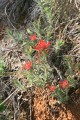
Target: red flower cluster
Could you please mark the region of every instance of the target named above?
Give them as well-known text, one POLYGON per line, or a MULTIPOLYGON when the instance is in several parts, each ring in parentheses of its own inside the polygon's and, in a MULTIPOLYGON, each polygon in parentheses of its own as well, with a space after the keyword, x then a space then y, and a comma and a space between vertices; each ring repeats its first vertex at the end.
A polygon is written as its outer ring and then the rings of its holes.
POLYGON ((45 49, 49 47, 51 43, 49 42, 44 41, 46 40, 39 40, 37 44, 36 45, 35 47, 34 45, 34 49, 38 51, 43 51, 41 50, 45 49))
POLYGON ((32 68, 32 61, 28 60, 23 67, 24 69, 29 70, 32 68))
POLYGON ((37 37, 36 33, 32 34, 34 35, 29 36, 29 38, 31 41, 35 41, 37 37))
POLYGON ((55 91, 55 86, 51 85, 48 84, 48 88, 53 92, 55 91))
POLYGON ((61 80, 59 84, 62 89, 66 88, 70 85, 69 84, 68 80, 63 80, 62 82, 61 80))

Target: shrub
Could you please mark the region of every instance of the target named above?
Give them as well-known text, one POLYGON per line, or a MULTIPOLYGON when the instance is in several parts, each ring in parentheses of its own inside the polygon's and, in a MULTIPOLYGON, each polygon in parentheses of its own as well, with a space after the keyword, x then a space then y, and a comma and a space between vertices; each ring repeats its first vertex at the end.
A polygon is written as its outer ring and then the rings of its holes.
MULTIPOLYGON (((23 65, 22 70, 26 78, 27 84, 25 84, 25 88, 34 86, 43 87, 49 89, 52 95, 56 97, 60 102, 64 102, 68 100, 69 99, 69 95, 68 95, 70 88, 75 88, 76 86, 76 82, 74 79, 74 74, 73 69, 72 58, 67 52, 67 55, 63 55, 65 54, 59 52, 62 52, 62 47, 66 44, 65 41, 65 40, 59 38, 59 35, 57 38, 59 39, 53 40, 53 28, 54 24, 52 24, 56 21, 53 17, 52 14, 54 10, 52 6, 53 6, 54 3, 53 0, 46 0, 46 3, 45 0, 36 0, 37 6, 39 6, 40 10, 40 15, 38 19, 34 21, 30 27, 26 29, 26 30, 25 34, 21 32, 20 32, 13 34, 13 36, 17 42, 22 43, 20 44, 24 45, 23 49, 26 54, 26 59, 24 64, 23 65), (47 57, 48 57, 50 52, 54 52, 53 58, 52 59, 52 63, 54 64, 50 65, 48 64, 47 57), (57 74, 57 76, 59 79, 53 77, 53 70, 55 70, 54 74, 57 74), (63 71, 63 67, 65 68, 65 70, 64 74, 60 73, 63 71), (63 66, 62 69, 61 71, 60 66, 63 66), (56 79, 56 82, 54 82, 54 79, 56 79), (60 58, 58 61, 57 59, 60 57, 60 58), (61 55, 61 57, 59 56, 57 55, 61 55)), ((58 20, 57 22, 59 23, 60 18, 58 18, 58 20)), ((17 85, 21 86, 18 81, 18 83, 17 85)), ((59 0, 58 2, 58 6, 60 4, 59 0)), ((62 23, 63 19, 65 18, 62 18, 61 21, 62 23)), ((60 16, 56 16, 58 17, 62 16, 61 15, 61 13, 60 16)), ((66 0, 64 3, 66 2, 66 4, 67 4, 66 0)), ((61 10, 60 12, 63 10, 61 8, 61 10)))

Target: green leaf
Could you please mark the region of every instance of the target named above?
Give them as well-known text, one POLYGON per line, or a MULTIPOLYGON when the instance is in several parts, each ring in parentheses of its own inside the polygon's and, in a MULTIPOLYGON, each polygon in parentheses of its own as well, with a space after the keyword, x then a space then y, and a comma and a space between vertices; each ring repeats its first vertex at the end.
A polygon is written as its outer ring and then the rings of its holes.
POLYGON ((5 109, 5 105, 3 104, 2 103, 1 105, 2 101, 1 99, 0 102, 1 106, 0 104, 0 112, 3 112, 5 109))
POLYGON ((13 33, 11 29, 6 29, 7 35, 11 37, 12 37, 13 33))
POLYGON ((56 40, 55 49, 56 51, 60 49, 60 47, 64 45, 65 41, 64 43, 64 40, 60 39, 62 40, 58 39, 56 40))
POLYGON ((27 32, 30 34, 32 34, 32 31, 29 29, 27 29, 27 32))
POLYGON ((76 87, 76 83, 73 77, 72 76, 68 76, 68 80, 72 88, 73 86, 75 88, 76 87))
POLYGON ((65 93, 63 92, 64 91, 59 88, 56 89, 56 94, 58 98, 59 101, 62 102, 65 96, 65 93))
POLYGON ((0 60, 0 76, 2 76, 4 74, 5 70, 5 64, 3 60, 0 60))
POLYGON ((16 80, 13 81, 13 82, 15 86, 21 90, 25 90, 25 88, 21 83, 20 81, 16 80))

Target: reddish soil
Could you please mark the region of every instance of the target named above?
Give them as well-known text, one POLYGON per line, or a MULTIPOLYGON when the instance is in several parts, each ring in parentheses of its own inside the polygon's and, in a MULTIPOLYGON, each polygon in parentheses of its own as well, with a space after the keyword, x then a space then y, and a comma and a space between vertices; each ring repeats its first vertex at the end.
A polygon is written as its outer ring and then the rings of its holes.
MULTIPOLYGON (((39 88, 36 88, 35 90, 35 94, 34 92, 35 96, 33 98, 33 105, 32 103, 33 112, 31 113, 33 116, 32 118, 31 116, 31 120, 80 120, 80 89, 76 90, 76 91, 71 97, 72 99, 73 100, 65 104, 58 104, 56 103, 56 99, 54 99, 51 95, 50 97, 48 89, 47 92, 43 89, 39 88)), ((20 114, 19 112, 18 120, 26 120, 26 113, 24 109, 22 107, 20 114)), ((27 95, 29 94, 24 94, 26 95, 22 98, 27 98, 29 99, 27 95)), ((29 105, 28 107, 26 102, 25 106, 26 108, 29 107, 29 105)), ((30 114, 29 113, 29 117, 28 119, 30 120, 30 114)))
POLYGON ((36 93, 34 94, 36 94, 34 100, 34 112, 35 120, 80 120, 80 97, 79 99, 80 94, 80 90, 78 90, 73 97, 74 97, 75 101, 69 102, 71 103, 63 104, 56 104, 56 100, 51 97, 51 99, 49 95, 45 94, 44 93, 42 89, 36 89, 36 93), (76 101, 76 96, 79 98, 77 102, 76 101))

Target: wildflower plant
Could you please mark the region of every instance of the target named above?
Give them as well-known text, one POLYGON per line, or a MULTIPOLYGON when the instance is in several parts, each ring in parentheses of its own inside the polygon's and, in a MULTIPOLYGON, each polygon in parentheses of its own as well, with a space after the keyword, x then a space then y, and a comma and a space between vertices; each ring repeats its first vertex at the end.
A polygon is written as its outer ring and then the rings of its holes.
POLYGON ((38 37, 34 37, 35 35, 35 34, 31 36, 29 36, 29 41, 32 42, 32 46, 30 46, 31 50, 30 52, 29 51, 30 50, 27 50, 27 54, 29 54, 31 56, 27 58, 27 62, 26 60, 24 66, 23 64, 23 68, 25 75, 26 77, 27 75, 28 85, 28 86, 32 86, 34 85, 41 86, 45 86, 45 84, 46 84, 48 80, 50 75, 49 76, 51 69, 48 63, 47 62, 47 58, 46 60, 47 55, 46 51, 48 50, 50 46, 50 42, 46 42, 46 40, 40 39, 40 40, 36 38, 38 37), (31 51, 32 54, 31 55, 28 53, 30 53, 31 51), (34 52, 34 55, 32 55, 33 54, 34 52))
MULTIPOLYGON (((27 83, 25 87, 27 87, 25 88, 34 86, 43 87, 47 87, 47 89, 49 89, 51 94, 57 98, 60 102, 64 102, 68 100, 69 98, 69 97, 68 93, 71 87, 75 88, 76 87, 76 83, 74 79, 74 74, 71 59, 69 56, 64 56, 63 59, 64 66, 66 66, 66 71, 63 77, 62 75, 61 77, 60 72, 55 65, 52 66, 51 67, 48 63, 47 58, 50 51, 50 50, 54 50, 55 54, 59 53, 60 49, 61 51, 62 46, 64 46, 65 42, 63 39, 58 39, 54 42, 52 34, 53 34, 53 17, 52 15, 53 11, 52 7, 53 3, 53 0, 35 0, 41 11, 40 11, 41 13, 39 18, 33 22, 32 26, 26 29, 25 35, 24 33, 18 33, 16 39, 18 40, 16 41, 20 40, 24 47, 23 48, 24 51, 26 55, 26 59, 24 64, 23 62, 22 70, 26 79, 27 83), (53 80, 54 81, 51 77, 52 73, 53 75, 53 66, 55 67, 56 70, 60 77, 60 80, 55 84, 54 84, 53 80), (22 39, 24 41, 21 41, 22 39), (54 43, 54 44, 52 43, 53 41, 54 43)), ((56 63, 56 60, 55 61, 56 63)))
MULTIPOLYGON (((72 66, 71 62, 71 58, 68 56, 69 57, 64 57, 64 60, 63 61, 66 67, 66 69, 65 78, 60 79, 60 80, 56 85, 52 82, 51 82, 52 80, 51 75, 53 70, 54 69, 50 67, 47 61, 47 57, 50 50, 51 44, 51 43, 49 40, 48 42, 44 39, 38 38, 38 35, 35 33, 34 33, 30 35, 29 36, 27 40, 26 45, 27 45, 25 49, 26 49, 27 53, 26 56, 27 54, 27 59, 23 65, 22 69, 24 74, 27 79, 27 87, 37 86, 40 87, 44 87, 44 89, 47 85, 47 89, 49 89, 52 95, 56 97, 57 97, 60 102, 64 102, 68 100, 69 100, 69 96, 68 93, 71 87, 75 88, 76 83, 73 76, 74 75, 72 66)), ((62 40, 56 40, 56 42, 54 46, 53 45, 55 52, 58 52, 61 46, 64 45, 64 41, 62 40)))

